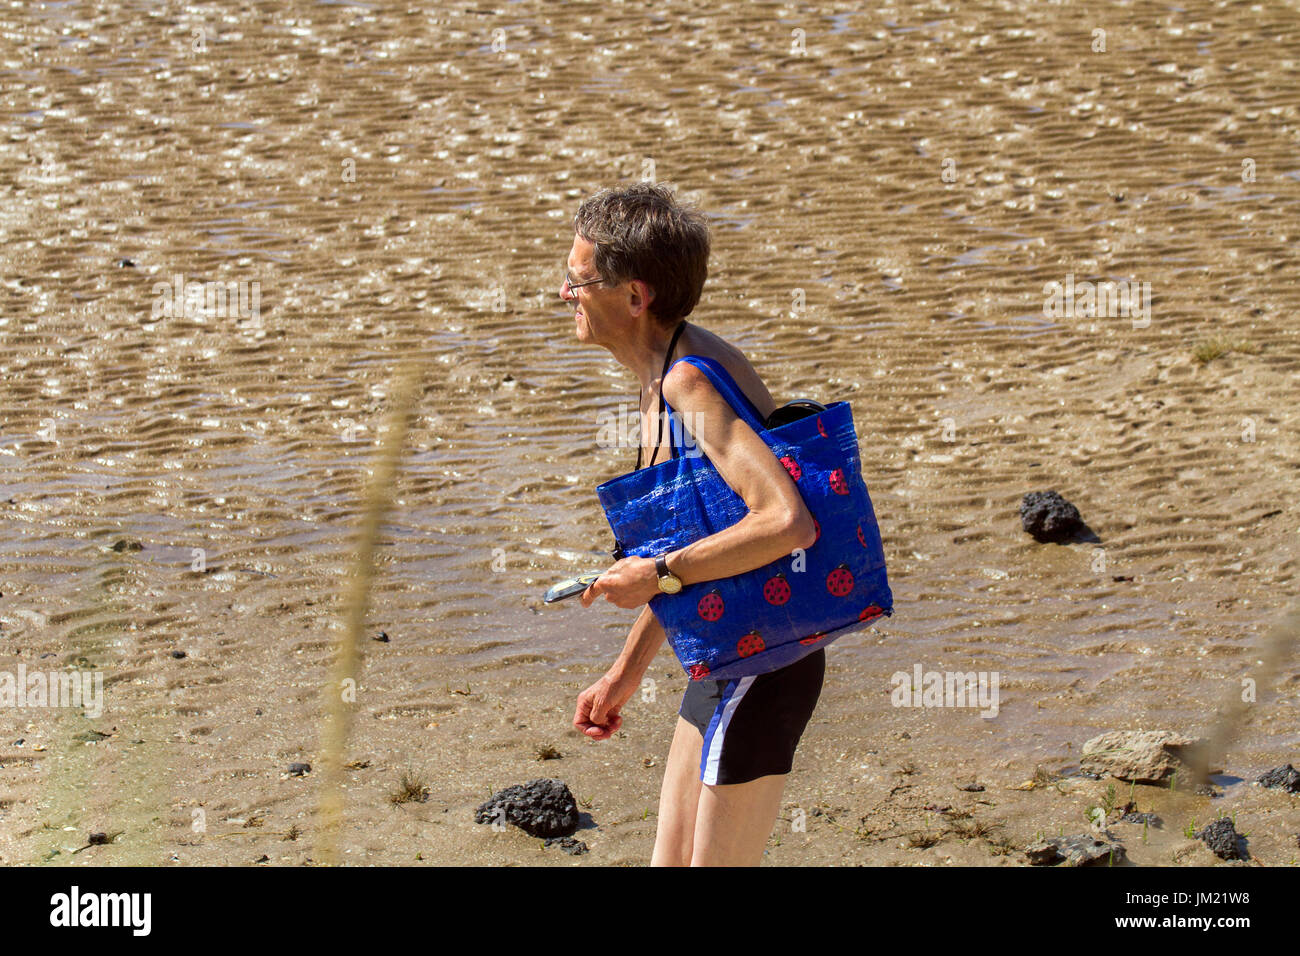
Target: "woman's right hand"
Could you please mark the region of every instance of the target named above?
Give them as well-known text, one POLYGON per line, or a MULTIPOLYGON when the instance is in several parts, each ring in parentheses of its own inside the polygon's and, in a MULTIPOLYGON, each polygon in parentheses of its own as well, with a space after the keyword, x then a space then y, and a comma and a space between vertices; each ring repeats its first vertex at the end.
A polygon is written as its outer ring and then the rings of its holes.
POLYGON ((631 697, 639 685, 639 679, 617 678, 608 672, 579 695, 573 724, 592 740, 606 740, 621 728, 622 719, 619 713, 622 707, 631 697))

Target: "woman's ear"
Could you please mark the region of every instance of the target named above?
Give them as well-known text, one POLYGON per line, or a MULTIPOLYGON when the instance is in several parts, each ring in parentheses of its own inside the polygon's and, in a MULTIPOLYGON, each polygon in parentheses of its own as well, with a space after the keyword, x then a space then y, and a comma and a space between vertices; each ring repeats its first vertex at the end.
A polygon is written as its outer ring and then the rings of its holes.
POLYGON ((629 304, 633 314, 638 315, 649 310, 655 295, 653 288, 641 280, 631 280, 629 284, 630 292, 629 304))

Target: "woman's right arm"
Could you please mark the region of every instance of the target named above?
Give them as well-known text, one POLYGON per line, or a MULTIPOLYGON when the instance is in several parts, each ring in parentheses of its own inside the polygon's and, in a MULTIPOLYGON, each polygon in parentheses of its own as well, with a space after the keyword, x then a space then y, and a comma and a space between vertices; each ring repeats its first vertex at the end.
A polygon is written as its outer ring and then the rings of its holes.
POLYGON ((666 637, 664 630, 647 604, 631 629, 618 659, 598 681, 579 695, 573 725, 595 740, 606 740, 621 727, 620 710, 636 691, 642 678, 666 637))
POLYGON ((610 673, 620 680, 629 680, 638 687, 642 678, 666 637, 662 626, 647 603, 643 608, 629 633, 623 649, 615 663, 610 667, 610 673))

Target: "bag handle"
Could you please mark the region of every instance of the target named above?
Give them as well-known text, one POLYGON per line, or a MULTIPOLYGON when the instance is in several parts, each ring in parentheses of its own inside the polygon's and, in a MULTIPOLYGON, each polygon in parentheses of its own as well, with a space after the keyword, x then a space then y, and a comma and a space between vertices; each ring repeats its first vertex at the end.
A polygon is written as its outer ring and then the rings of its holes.
MULTIPOLYGON (((747 424, 761 437, 766 428, 755 407, 723 366, 715 360, 704 356, 687 355, 672 363, 673 367, 680 362, 687 362, 702 371, 739 418, 747 424)), ((673 457, 676 458, 676 444, 674 440, 673 445, 673 457)))

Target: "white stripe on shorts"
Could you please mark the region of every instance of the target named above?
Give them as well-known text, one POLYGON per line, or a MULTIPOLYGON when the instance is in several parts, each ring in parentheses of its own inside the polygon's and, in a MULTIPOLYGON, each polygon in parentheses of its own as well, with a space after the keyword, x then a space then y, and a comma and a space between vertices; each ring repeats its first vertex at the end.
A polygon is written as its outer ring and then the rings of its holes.
POLYGON ((736 710, 745 694, 756 679, 755 675, 741 678, 731 697, 724 706, 723 713, 709 746, 702 783, 710 785, 717 785, 720 762, 726 731, 736 710))

